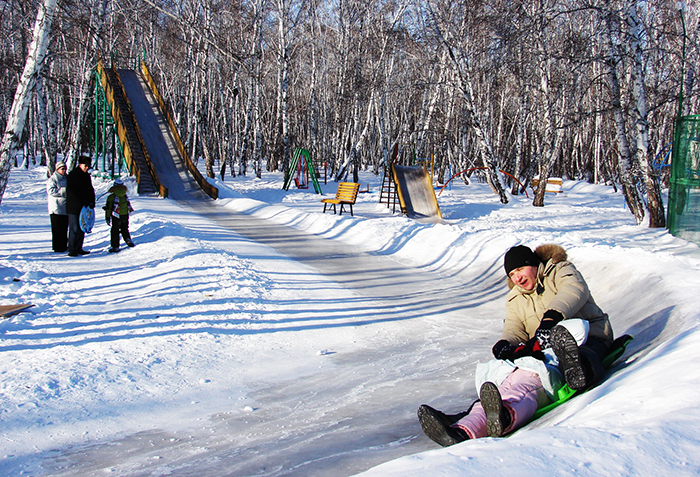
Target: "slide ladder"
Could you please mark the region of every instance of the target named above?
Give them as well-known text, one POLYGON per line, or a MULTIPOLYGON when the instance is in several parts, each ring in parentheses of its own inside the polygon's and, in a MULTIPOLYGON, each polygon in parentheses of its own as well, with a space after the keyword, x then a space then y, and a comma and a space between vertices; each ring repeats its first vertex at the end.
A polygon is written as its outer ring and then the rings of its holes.
POLYGON ((399 200, 393 173, 390 166, 385 166, 384 171, 379 203, 387 203, 387 208, 391 208, 393 206, 392 212, 396 213, 396 206, 399 200))

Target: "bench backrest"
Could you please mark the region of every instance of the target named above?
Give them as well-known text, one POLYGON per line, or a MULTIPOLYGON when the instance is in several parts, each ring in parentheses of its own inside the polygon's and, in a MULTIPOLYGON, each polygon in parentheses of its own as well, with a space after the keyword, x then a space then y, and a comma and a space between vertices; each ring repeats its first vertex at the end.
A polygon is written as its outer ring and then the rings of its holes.
POLYGON ((360 184, 356 182, 338 182, 338 190, 335 194, 335 198, 344 202, 350 202, 354 204, 357 199, 357 193, 360 189, 360 184))
POLYGON ((356 200, 360 185, 359 183, 345 182, 339 182, 336 194, 336 199, 345 202, 354 203, 356 200))

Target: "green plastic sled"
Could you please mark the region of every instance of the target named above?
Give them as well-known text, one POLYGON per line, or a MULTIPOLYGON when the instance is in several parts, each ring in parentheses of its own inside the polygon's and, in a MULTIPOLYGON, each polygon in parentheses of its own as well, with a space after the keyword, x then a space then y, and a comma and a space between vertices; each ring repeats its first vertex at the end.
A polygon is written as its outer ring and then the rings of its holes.
MULTIPOLYGON (((529 422, 533 421, 559 406, 581 392, 583 391, 572 390, 566 383, 558 392, 558 399, 547 405, 537 410, 529 422)), ((615 340, 611 348, 611 352, 603 359, 603 364, 606 369, 610 368, 615 361, 622 356, 625 351, 628 344, 633 340, 633 336, 629 335, 623 335, 615 340)))

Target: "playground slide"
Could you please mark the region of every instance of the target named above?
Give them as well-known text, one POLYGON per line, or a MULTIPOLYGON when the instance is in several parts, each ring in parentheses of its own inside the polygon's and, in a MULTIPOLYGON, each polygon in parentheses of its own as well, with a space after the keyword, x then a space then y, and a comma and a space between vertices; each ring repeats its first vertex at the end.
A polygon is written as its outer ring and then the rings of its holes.
POLYGON ((153 95, 142 77, 135 70, 119 69, 118 73, 134 115, 153 167, 161 183, 168 188, 170 198, 177 199, 202 199, 207 197, 189 173, 185 163, 169 131, 167 120, 161 111, 153 95))
POLYGON ((420 166, 416 167, 408 166, 393 165, 392 168, 402 210, 405 213, 410 217, 416 219, 422 219, 430 221, 436 221, 442 218, 435 193, 431 183, 429 175, 425 168, 420 166))

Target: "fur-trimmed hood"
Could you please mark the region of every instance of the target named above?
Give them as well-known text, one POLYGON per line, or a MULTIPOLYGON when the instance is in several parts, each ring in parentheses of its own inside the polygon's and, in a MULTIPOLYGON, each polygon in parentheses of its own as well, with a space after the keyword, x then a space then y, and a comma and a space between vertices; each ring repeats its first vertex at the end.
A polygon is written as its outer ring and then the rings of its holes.
MULTIPOLYGON (((561 246, 557 244, 543 244, 536 247, 534 251, 536 255, 540 258, 542 264, 547 264, 550 260, 553 265, 568 260, 568 256, 566 250, 561 246)), ((508 276, 507 281, 508 288, 511 289, 515 286, 514 282, 508 276)))
POLYGON ((538 256, 543 263, 547 263, 550 259, 554 264, 564 261, 568 259, 567 253, 565 249, 559 245, 555 244, 543 244, 539 246, 533 251, 538 256))

